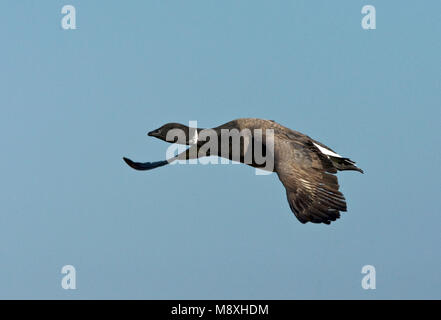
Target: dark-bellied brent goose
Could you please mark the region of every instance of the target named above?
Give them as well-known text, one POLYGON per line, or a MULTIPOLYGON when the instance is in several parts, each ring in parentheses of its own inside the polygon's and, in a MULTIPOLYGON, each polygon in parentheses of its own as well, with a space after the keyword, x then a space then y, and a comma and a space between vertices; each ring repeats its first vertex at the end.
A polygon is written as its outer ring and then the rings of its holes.
POLYGON ((132 168, 138 170, 148 170, 163 166, 177 160, 183 160, 194 159, 206 156, 216 156, 244 163, 256 168, 276 172, 286 191, 288 202, 291 209, 300 222, 304 223, 308 222, 329 224, 340 217, 340 211, 347 211, 345 198, 339 190, 339 185, 336 175, 337 171, 350 170, 364 173, 351 159, 342 157, 330 148, 306 135, 283 126, 274 121, 254 118, 244 118, 231 121, 215 128, 209 129, 192 128, 178 123, 169 123, 148 133, 148 135, 169 142, 190 145, 188 149, 175 156, 163 161, 139 163, 124 157, 124 161, 132 168), (246 158, 252 146, 256 148, 257 143, 261 144, 260 148, 267 156, 272 153, 273 166, 269 166, 258 161, 254 154, 250 158, 246 158), (234 131, 239 133, 239 148, 235 149, 233 143, 234 139, 222 140, 222 133, 234 131), (217 148, 205 148, 205 152, 200 152, 209 141, 218 143, 217 148), (201 138, 206 130, 205 139, 201 138), (236 155, 234 150, 239 150, 236 155))

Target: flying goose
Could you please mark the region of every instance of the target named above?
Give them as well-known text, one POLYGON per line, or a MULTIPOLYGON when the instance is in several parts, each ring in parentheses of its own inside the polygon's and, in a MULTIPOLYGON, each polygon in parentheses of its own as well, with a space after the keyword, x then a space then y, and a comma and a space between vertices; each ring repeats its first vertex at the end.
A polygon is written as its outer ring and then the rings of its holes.
MULTIPOLYGON (((273 151, 274 165, 269 171, 276 172, 286 190, 287 200, 292 211, 301 223, 311 222, 329 224, 340 217, 340 211, 347 211, 344 195, 340 192, 337 178, 334 174, 338 171, 351 170, 363 173, 361 169, 356 166, 355 162, 338 154, 330 148, 306 135, 283 126, 274 121, 254 118, 244 118, 234 120, 212 129, 220 138, 222 129, 250 130, 251 134, 251 140, 257 140, 254 129, 261 129, 264 137, 268 129, 273 131, 273 151)), ((148 135, 165 141, 189 145, 187 150, 168 160, 142 163, 136 162, 124 157, 123 160, 132 168, 138 170, 149 170, 166 165, 174 161, 201 157, 198 152, 191 151, 200 151, 205 141, 199 141, 198 137, 205 129, 193 128, 177 123, 168 123, 159 128, 148 133, 148 135), (185 134, 183 139, 176 138, 172 141, 167 140, 167 135, 173 130, 182 130, 185 134)), ((242 138, 240 156, 238 161, 260 169, 264 166, 253 159, 249 162, 244 161, 245 155, 242 149, 246 149, 245 143, 242 138)), ((216 154, 206 154, 232 159, 232 145, 227 155, 219 150, 216 154)), ((263 147, 268 149, 268 141, 263 138, 259 140, 263 147)))

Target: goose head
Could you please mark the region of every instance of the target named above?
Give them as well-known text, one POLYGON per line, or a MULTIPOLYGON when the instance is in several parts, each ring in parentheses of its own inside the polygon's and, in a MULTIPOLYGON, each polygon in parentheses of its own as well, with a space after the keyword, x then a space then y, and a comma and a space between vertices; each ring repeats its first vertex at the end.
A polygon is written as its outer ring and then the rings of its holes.
POLYGON ((190 131, 189 127, 182 124, 176 123, 167 123, 159 128, 152 131, 148 132, 148 136, 154 137, 167 142, 175 143, 188 144, 192 138, 189 135, 190 131))

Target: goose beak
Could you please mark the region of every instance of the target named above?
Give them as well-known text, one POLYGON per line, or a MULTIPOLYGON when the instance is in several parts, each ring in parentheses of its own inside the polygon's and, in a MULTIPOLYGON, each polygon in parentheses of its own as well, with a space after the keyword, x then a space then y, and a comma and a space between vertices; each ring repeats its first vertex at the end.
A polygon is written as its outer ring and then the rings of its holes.
POLYGON ((147 133, 149 134, 147 134, 148 136, 157 137, 159 136, 159 132, 156 130, 152 131, 147 133))

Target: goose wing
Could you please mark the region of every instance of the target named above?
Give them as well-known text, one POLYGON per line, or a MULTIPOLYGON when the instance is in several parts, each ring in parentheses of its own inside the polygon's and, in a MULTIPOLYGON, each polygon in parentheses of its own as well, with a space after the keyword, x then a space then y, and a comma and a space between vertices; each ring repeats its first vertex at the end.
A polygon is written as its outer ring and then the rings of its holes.
POLYGON ((340 211, 346 211, 346 203, 343 195, 339 190, 338 178, 334 175, 337 171, 330 160, 319 151, 312 141, 306 138, 295 140, 297 141, 287 140, 279 141, 275 151, 275 169, 282 183, 286 189, 287 199, 291 209, 300 222, 304 223, 308 222, 329 224, 340 217, 340 211))

